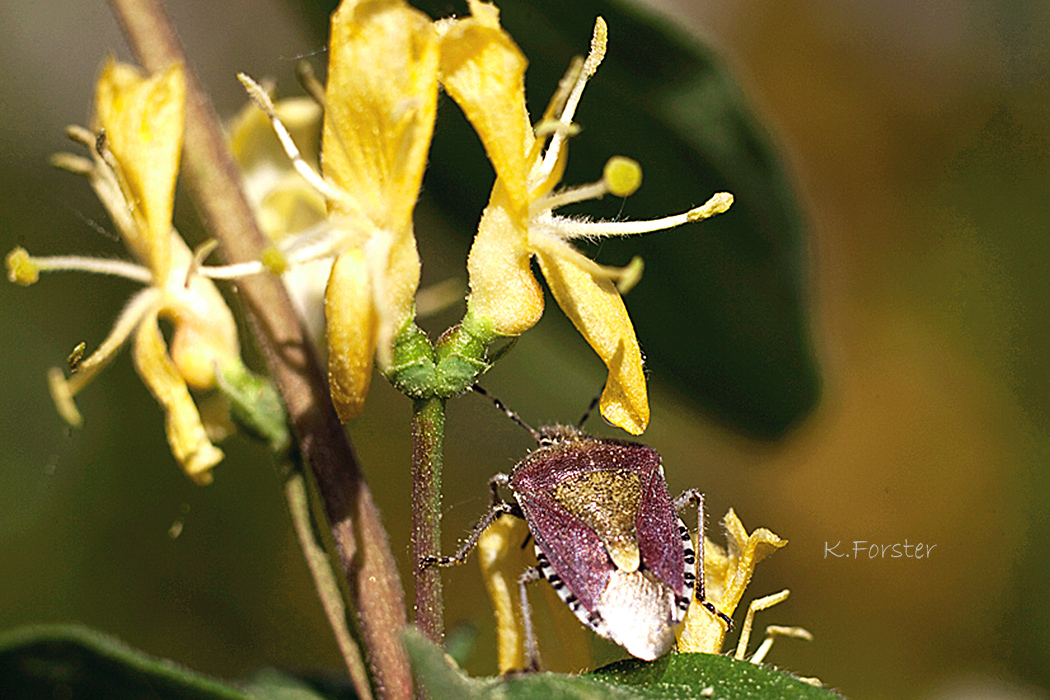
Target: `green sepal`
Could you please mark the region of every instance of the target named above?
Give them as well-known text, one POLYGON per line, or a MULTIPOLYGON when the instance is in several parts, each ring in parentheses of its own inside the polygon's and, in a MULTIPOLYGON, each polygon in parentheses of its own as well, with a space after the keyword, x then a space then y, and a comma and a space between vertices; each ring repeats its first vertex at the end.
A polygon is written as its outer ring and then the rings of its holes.
POLYGON ((218 389, 230 402, 230 417, 237 426, 248 434, 265 441, 273 453, 283 453, 291 443, 286 413, 278 392, 268 378, 254 373, 238 360, 221 365, 217 374, 218 389))
POLYGON ((461 324, 448 331, 433 345, 424 332, 413 322, 407 322, 394 340, 392 366, 386 373, 387 379, 402 393, 414 399, 439 398, 451 398, 468 390, 492 365, 487 356, 487 345, 497 337, 491 330, 491 324, 476 321, 469 312, 461 324))
POLYGON ((394 387, 407 396, 417 399, 433 396, 430 387, 433 382, 435 367, 432 344, 424 331, 415 324, 411 318, 400 330, 393 342, 391 366, 384 374, 394 387))

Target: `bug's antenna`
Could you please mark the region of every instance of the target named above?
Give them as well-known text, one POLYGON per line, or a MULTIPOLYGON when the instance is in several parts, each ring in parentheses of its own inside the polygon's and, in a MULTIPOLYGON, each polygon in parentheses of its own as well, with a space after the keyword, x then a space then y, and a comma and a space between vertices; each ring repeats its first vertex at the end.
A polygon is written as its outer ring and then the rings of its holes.
POLYGON ((539 443, 541 440, 541 434, 536 430, 527 424, 514 412, 508 408, 497 398, 486 391, 477 384, 473 384, 471 389, 491 400, 496 407, 507 415, 510 419, 529 432, 532 437, 539 443))
POLYGON ((592 400, 582 416, 576 425, 576 429, 581 429, 599 402, 601 395, 601 390, 592 400))

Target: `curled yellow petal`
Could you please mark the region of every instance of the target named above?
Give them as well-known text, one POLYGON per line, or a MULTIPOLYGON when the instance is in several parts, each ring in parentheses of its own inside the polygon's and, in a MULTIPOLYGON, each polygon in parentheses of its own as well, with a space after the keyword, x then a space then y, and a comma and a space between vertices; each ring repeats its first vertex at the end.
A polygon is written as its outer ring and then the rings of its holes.
POLYGON ((377 340, 377 321, 368 264, 364 251, 360 249, 352 249, 337 257, 329 277, 325 304, 329 358, 328 362, 330 391, 340 420, 346 422, 360 414, 368 392, 377 340))
POLYGON ((609 369, 608 379, 600 401, 601 414, 606 420, 632 434, 641 434, 648 425, 649 411, 642 357, 635 333, 626 309, 613 281, 607 278, 594 276, 590 271, 592 263, 566 244, 536 237, 534 241, 536 254, 545 279, 558 304, 609 369))
POLYGON ((524 81, 527 60, 508 34, 500 27, 495 6, 475 1, 471 3, 472 17, 453 22, 441 39, 441 83, 446 91, 462 109, 480 138, 501 182, 507 191, 514 216, 524 216, 528 201, 527 178, 529 167, 527 160, 532 144, 532 130, 525 102, 524 81))
POLYGON ((471 291, 468 303, 469 312, 477 319, 487 319, 496 335, 515 336, 532 327, 540 318, 544 309, 543 293, 532 272, 526 224, 514 216, 506 188, 497 180, 488 206, 483 213, 468 259, 468 271, 471 291))
MULTIPOLYGON (((187 287, 182 279, 174 279, 165 291, 164 302, 159 312, 162 317, 171 321, 174 328, 171 339, 170 356, 182 377, 194 389, 201 390, 214 388, 216 366, 239 360, 240 348, 234 316, 212 280, 196 275, 187 287)), ((192 254, 181 238, 173 236, 173 252, 177 265, 187 265, 192 254)))
POLYGON ((166 434, 172 452, 188 477, 198 484, 205 485, 212 481, 211 468, 223 459, 223 452, 211 443, 186 383, 175 364, 168 356, 163 337, 157 323, 157 314, 154 310, 138 326, 132 348, 134 362, 137 372, 164 410, 166 434))
POLYGON ((181 152, 184 121, 185 81, 181 65, 175 65, 156 75, 147 78, 135 67, 111 59, 105 64, 97 86, 95 110, 98 128, 105 131, 105 142, 119 169, 120 185, 137 226, 133 240, 126 241, 133 254, 152 270, 156 280, 165 280, 170 270, 170 236, 175 184, 181 152))
POLYGON ((400 0, 344 0, 332 16, 329 68, 326 92, 322 151, 324 174, 355 201, 357 211, 345 211, 346 201, 331 201, 332 210, 350 214, 363 214, 377 225, 395 233, 406 230, 419 192, 434 124, 437 95, 438 39, 429 17, 400 0))
MULTIPOLYGON (((705 537, 704 554, 704 569, 706 598, 729 617, 733 615, 754 572, 755 566, 768 555, 787 544, 786 540, 779 537, 766 528, 758 528, 749 535, 734 510, 730 508, 723 520, 727 536, 727 548, 722 548, 705 537)), ((681 652, 720 653, 727 629, 724 622, 699 605, 690 605, 684 622, 678 633, 678 647, 681 652)))

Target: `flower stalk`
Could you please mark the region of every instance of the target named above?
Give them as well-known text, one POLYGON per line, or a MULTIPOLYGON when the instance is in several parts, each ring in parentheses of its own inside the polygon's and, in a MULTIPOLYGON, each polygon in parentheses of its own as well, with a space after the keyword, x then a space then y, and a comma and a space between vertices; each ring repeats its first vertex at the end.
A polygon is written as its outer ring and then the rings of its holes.
POLYGON ((412 432, 413 439, 412 500, 412 540, 416 574, 415 583, 415 620, 422 633, 436 643, 441 644, 444 632, 443 623, 443 597, 440 571, 435 567, 422 568, 423 559, 440 556, 441 484, 445 411, 445 400, 437 397, 415 400, 413 407, 412 432))

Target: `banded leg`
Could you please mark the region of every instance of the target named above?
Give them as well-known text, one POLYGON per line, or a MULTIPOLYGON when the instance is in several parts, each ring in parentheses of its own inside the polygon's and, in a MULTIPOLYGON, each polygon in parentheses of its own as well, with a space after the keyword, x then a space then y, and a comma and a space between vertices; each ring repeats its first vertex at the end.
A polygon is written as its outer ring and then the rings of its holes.
POLYGON ((525 639, 526 671, 534 672, 539 670, 540 657, 532 622, 531 608, 527 595, 527 585, 543 578, 543 575, 539 567, 532 567, 525 570, 518 580, 521 611, 523 618, 523 624, 525 639))
POLYGON ((728 629, 732 629, 732 619, 721 611, 712 603, 706 600, 704 585, 704 544, 706 528, 704 502, 704 495, 698 489, 688 489, 674 499, 673 504, 676 513, 684 508, 690 503, 696 503, 697 509, 698 533, 696 551, 693 552, 691 540, 688 530, 683 528, 682 536, 686 554, 686 566, 695 565, 693 580, 694 599, 712 614, 722 619, 726 624, 728 629))
POLYGON ((509 503, 502 500, 499 495, 499 488, 507 483, 508 479, 507 475, 501 473, 495 475, 489 482, 491 494, 490 509, 476 524, 467 539, 452 556, 434 557, 426 557, 421 562, 421 568, 428 568, 432 566, 447 567, 464 563, 468 555, 475 547, 484 530, 503 514, 509 514, 523 519, 523 514, 516 503, 509 503))

